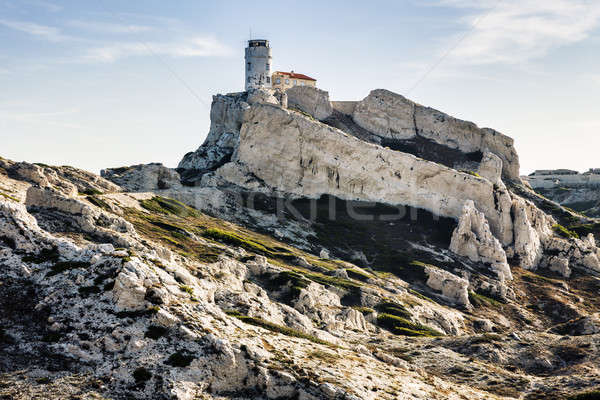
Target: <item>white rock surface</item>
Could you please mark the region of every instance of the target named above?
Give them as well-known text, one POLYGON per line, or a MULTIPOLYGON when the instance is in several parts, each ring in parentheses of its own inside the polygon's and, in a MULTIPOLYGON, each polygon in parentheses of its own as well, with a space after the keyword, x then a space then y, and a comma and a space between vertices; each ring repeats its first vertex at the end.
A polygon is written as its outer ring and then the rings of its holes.
POLYGON ((286 90, 288 102, 288 107, 297 109, 310 115, 319 120, 323 120, 329 117, 332 113, 332 106, 329 100, 329 96, 328 92, 311 86, 295 86, 286 90))
POLYGON ((488 128, 479 128, 473 123, 456 119, 439 111, 419 105, 398 94, 382 89, 372 90, 368 96, 356 105, 353 115, 354 121, 362 127, 378 135, 395 139, 411 139, 418 135, 449 147, 461 150, 466 153, 478 151, 482 153, 491 152, 498 156, 503 161, 503 174, 507 179, 519 180, 519 163, 517 154, 514 148, 512 139, 498 132, 488 128))
POLYGON ((512 274, 508 264, 506 254, 501 244, 492 234, 484 214, 477 210, 474 204, 471 200, 466 200, 462 213, 459 219, 459 223, 452 235, 450 250, 457 254, 467 257, 472 261, 485 263, 490 265, 492 269, 496 272, 501 280, 512 280, 512 274))
POLYGON ((101 171, 102 177, 113 182, 128 191, 137 192, 170 189, 178 189, 182 187, 179 174, 175 170, 166 167, 159 163, 152 163, 150 164, 143 164, 120 168, 115 168, 105 169, 101 171))

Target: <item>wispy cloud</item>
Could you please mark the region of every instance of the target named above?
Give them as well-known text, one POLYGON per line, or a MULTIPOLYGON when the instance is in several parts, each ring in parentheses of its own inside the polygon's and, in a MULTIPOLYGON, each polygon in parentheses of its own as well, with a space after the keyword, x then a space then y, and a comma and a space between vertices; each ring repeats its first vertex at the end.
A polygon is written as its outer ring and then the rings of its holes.
POLYGON ((104 22, 92 21, 74 20, 68 22, 68 26, 91 32, 109 34, 131 34, 151 31, 155 28, 146 25, 126 24, 120 24, 104 22))
POLYGON ((60 42, 72 39, 70 36, 63 34, 59 28, 29 22, 0 19, 0 25, 4 26, 11 29, 26 33, 30 35, 54 42, 60 42))
POLYGON ((450 58, 456 62, 468 64, 484 64, 495 63, 516 64, 544 56, 557 47, 572 44, 588 38, 593 30, 600 25, 600 1, 594 0, 438 0, 438 5, 469 10, 469 15, 461 20, 468 32, 461 42, 450 54, 450 58))
POLYGON ((51 2, 40 0, 27 0, 26 3, 42 8, 50 12, 56 12, 60 11, 64 8, 63 7, 57 4, 51 2))
POLYGON ((125 57, 153 55, 165 55, 175 57, 195 57, 226 56, 231 54, 232 50, 212 36, 205 36, 172 42, 127 42, 117 43, 101 47, 91 48, 80 58, 80 61, 109 63, 125 57))

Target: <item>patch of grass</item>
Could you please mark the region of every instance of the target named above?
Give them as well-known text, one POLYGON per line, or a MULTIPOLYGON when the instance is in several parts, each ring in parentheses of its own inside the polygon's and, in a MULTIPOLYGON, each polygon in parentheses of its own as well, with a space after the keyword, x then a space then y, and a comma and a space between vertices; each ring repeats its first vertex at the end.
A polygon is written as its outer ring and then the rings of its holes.
POLYGON ((348 275, 348 277, 354 279, 359 280, 365 282, 372 278, 372 276, 360 270, 351 268, 346 268, 346 271, 348 275))
POLYGON ((376 306, 376 310, 380 313, 387 314, 403 318, 411 318, 411 313, 401 304, 396 303, 392 301, 385 301, 380 303, 376 306))
POLYGON ((244 248, 246 250, 264 255, 268 255, 273 252, 268 251, 266 247, 261 244, 254 241, 250 239, 244 238, 233 232, 226 231, 216 228, 210 228, 204 231, 203 236, 223 243, 233 245, 244 248))
POLYGON ((589 233, 593 233, 596 237, 600 231, 600 223, 590 223, 588 224, 584 224, 572 225, 568 227, 568 230, 572 232, 576 233, 580 236, 587 236, 589 233))
POLYGON ((137 384, 145 382, 151 379, 152 377, 152 373, 145 368, 144 367, 140 367, 135 370, 134 371, 132 375, 137 384))
POLYGON ((90 196, 103 195, 103 192, 94 188, 87 188, 81 192, 79 193, 81 194, 90 196))
POLYGON ((434 329, 418 323, 414 323, 404 318, 397 316, 383 313, 378 315, 377 322, 379 326, 389 330, 391 332, 398 335, 411 336, 426 336, 430 337, 437 336, 443 336, 442 333, 434 329))
POLYGON ((16 198, 12 196, 2 192, 0 192, 0 196, 1 196, 7 199, 17 202, 19 202, 20 201, 16 198))
POLYGON ((156 325, 150 325, 147 329, 144 336, 151 339, 156 340, 164 336, 168 333, 168 328, 156 325))
POLYGON ((568 239, 578 239, 579 235, 575 232, 570 230, 559 224, 556 224, 552 226, 553 231, 560 236, 561 236, 568 239))
POLYGON ((171 354, 168 359, 163 363, 175 367, 181 367, 181 368, 189 366, 194 359, 196 359, 194 355, 187 352, 182 351, 178 351, 178 352, 171 354))
POLYGON ((497 300, 475 292, 473 291, 468 291, 468 297, 470 302, 474 307, 478 308, 488 306, 499 307, 503 304, 497 300))
POLYGON ((28 255, 23 257, 21 261, 28 262, 32 262, 38 264, 46 262, 58 262, 60 255, 57 248, 55 247, 49 249, 42 249, 38 254, 34 255, 28 255))
POLYGON ((185 285, 180 285, 179 288, 182 291, 187 293, 192 296, 194 295, 194 291, 192 287, 185 285))
POLYGON ((247 316, 240 313, 237 311, 233 310, 226 312, 228 315, 239 319, 243 322, 256 326, 258 326, 271 331, 289 336, 305 339, 318 344, 328 345, 332 345, 331 343, 327 342, 316 337, 305 333, 295 329, 280 325, 269 322, 259 318, 247 316))
POLYGON ((470 344, 491 343, 496 341, 500 341, 502 340, 502 336, 497 334, 489 333, 484 333, 484 334, 477 336, 473 337, 470 342, 472 343, 470 344))
POLYGON ((584 392, 567 397, 567 400, 600 400, 600 390, 594 390, 592 391, 584 392))
POLYGON ((56 275, 72 269, 82 268, 86 268, 92 265, 88 262, 78 261, 65 261, 63 262, 59 262, 53 265, 50 270, 46 276, 48 277, 56 275))
POLYGON ((328 364, 332 364, 336 362, 340 359, 340 356, 337 354, 324 351, 320 350, 315 350, 308 353, 307 352, 307 357, 312 359, 313 358, 319 359, 320 360, 328 364))
POLYGON ((147 210, 153 212, 166 215, 174 215, 180 217, 196 217, 200 215, 198 211, 176 200, 171 199, 158 196, 156 196, 151 199, 140 201, 140 205, 147 210))
POLYGON ((103 200, 98 197, 91 195, 86 197, 87 200, 94 205, 107 211, 112 211, 112 210, 109 204, 103 200))
POLYGON ((477 177, 481 177, 478 173, 470 170, 460 170, 460 172, 464 173, 477 177))

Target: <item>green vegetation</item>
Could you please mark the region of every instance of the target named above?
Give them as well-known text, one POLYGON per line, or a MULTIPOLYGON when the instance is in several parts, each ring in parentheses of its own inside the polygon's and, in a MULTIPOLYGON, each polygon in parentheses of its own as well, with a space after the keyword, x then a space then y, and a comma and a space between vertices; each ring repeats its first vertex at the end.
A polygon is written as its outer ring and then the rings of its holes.
POLYGON ((17 202, 19 202, 20 201, 16 198, 12 196, 2 192, 0 192, 0 196, 1 196, 10 200, 17 202))
POLYGON ((192 287, 185 285, 180 285, 179 288, 182 291, 187 293, 192 296, 194 295, 194 291, 192 287))
POLYGON ((600 390, 592 390, 594 391, 584 392, 574 395, 567 397, 567 400, 600 400, 600 390))
POLYGON ((360 290, 361 284, 344 278, 326 275, 321 273, 308 271, 297 268, 293 268, 287 267, 289 270, 281 272, 269 278, 267 284, 272 289, 277 289, 291 282, 292 295, 296 298, 301 289, 305 288, 309 285, 311 281, 327 286, 333 286, 352 291, 356 291, 360 290))
POLYGON ((503 304, 497 300, 475 292, 473 291, 469 291, 468 295, 470 303, 477 308, 488 306, 499 307, 503 304))
POLYGON ((196 210, 176 200, 171 199, 158 196, 156 196, 151 199, 139 201, 141 206, 149 211, 167 215, 174 215, 180 217, 197 217, 200 213, 196 210))
POLYGON ((497 334, 489 333, 484 333, 484 334, 477 336, 473 337, 471 340, 471 344, 487 343, 491 343, 496 341, 500 341, 502 340, 502 336, 497 334))
POLYGON ((271 331, 289 336, 295 337, 308 340, 315 343, 326 345, 331 345, 330 343, 313 336, 292 328, 287 327, 272 323, 259 318, 247 316, 242 314, 234 310, 225 312, 229 315, 239 319, 243 322, 256 326, 258 326, 271 331))
POLYGON ((470 170, 460 170, 460 172, 464 173, 477 177, 481 177, 478 173, 470 170))
POLYGON ((385 301, 380 303, 376 306, 376 310, 380 313, 384 314, 388 314, 394 316, 404 318, 411 318, 411 314, 403 305, 396 303, 392 301, 385 301))
POLYGON ((203 232, 203 236, 223 243, 241 247, 246 250, 254 252, 263 255, 269 255, 272 253, 264 246, 250 239, 246 239, 233 232, 226 231, 216 228, 210 228, 203 232))
POLYGON ((443 335, 442 333, 434 329, 418 323, 414 323, 404 318, 397 316, 383 313, 378 315, 377 322, 379 326, 387 329, 394 334, 408 336, 426 336, 430 337, 443 335))
POLYGON ((95 196, 91 195, 86 197, 87 200, 94 205, 107 211, 112 211, 112 210, 109 204, 103 200, 95 196))
POLYGON ((140 367, 135 370, 134 371, 132 375, 137 384, 143 383, 151 379, 152 377, 152 373, 145 368, 144 367, 140 367))
POLYGON ((186 367, 190 365, 190 363, 196 358, 193 355, 183 351, 179 351, 169 356, 169 357, 164 363, 171 366, 176 367, 186 367))
POLYGON ((556 234, 565 238, 572 239, 578 239, 579 235, 575 232, 570 230, 559 224, 556 224, 552 226, 552 228, 556 234))
POLYGON ((577 234, 580 236, 586 236, 590 233, 593 233, 596 237, 600 231, 600 223, 590 223, 588 224, 582 224, 572 225, 568 227, 568 230, 577 234))
POLYGON ((320 350, 316 350, 308 353, 307 352, 307 357, 310 358, 315 358, 320 360, 328 364, 332 364, 340 359, 340 356, 337 354, 324 351, 320 350))
POLYGON ((351 268, 346 268, 346 271, 348 275, 348 277, 354 279, 359 280, 365 282, 374 277, 360 270, 351 268))
POLYGON ((88 188, 81 192, 79 193, 81 194, 88 195, 90 196, 101 195, 104 193, 94 188, 88 188))

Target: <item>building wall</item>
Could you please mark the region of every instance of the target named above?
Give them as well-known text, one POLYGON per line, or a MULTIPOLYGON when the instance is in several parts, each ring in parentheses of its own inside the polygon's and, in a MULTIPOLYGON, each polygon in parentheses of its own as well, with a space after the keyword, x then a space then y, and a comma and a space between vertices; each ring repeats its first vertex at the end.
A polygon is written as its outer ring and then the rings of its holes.
POLYGON ((271 67, 272 63, 271 50, 267 41, 267 46, 246 47, 245 52, 245 72, 246 70, 245 90, 262 87, 271 87, 271 67))
POLYGON ((315 81, 295 78, 292 78, 288 75, 279 74, 277 73, 273 73, 272 78, 272 87, 281 89, 285 91, 287 89, 297 85, 311 86, 313 87, 317 86, 315 81), (278 79, 280 80, 278 83, 278 79))

